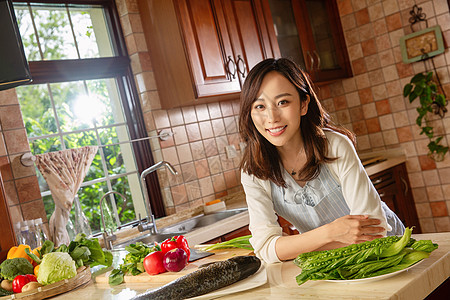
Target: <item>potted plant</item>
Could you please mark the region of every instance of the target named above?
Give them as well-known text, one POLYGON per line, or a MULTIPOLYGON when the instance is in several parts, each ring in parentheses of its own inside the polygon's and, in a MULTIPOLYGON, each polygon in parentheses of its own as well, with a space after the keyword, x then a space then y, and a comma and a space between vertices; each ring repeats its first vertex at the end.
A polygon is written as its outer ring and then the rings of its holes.
POLYGON ((426 73, 419 73, 414 76, 409 83, 405 85, 403 92, 404 97, 408 97, 411 104, 415 99, 419 98, 420 104, 417 109, 418 115, 416 122, 417 125, 423 129, 419 134, 424 134, 428 137, 430 141, 428 145, 429 152, 428 155, 436 161, 442 161, 449 148, 440 144, 443 136, 435 137, 433 128, 427 121, 427 114, 433 112, 442 118, 447 111, 446 107, 447 103, 444 94, 440 93, 437 85, 433 78, 433 72, 426 73))

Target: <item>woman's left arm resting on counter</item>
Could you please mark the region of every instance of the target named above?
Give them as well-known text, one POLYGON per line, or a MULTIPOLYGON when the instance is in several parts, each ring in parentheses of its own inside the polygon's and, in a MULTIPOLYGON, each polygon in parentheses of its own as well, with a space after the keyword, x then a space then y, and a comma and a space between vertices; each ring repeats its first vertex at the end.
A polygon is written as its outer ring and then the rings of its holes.
POLYGON ((387 222, 385 213, 382 207, 380 198, 357 155, 355 148, 349 139, 339 133, 327 134, 329 142, 329 157, 338 157, 337 160, 329 164, 331 171, 340 183, 345 201, 350 209, 350 215, 367 215, 371 218, 377 219, 381 221, 380 226, 386 229, 379 234, 386 236, 386 232, 391 230, 390 226, 387 222))

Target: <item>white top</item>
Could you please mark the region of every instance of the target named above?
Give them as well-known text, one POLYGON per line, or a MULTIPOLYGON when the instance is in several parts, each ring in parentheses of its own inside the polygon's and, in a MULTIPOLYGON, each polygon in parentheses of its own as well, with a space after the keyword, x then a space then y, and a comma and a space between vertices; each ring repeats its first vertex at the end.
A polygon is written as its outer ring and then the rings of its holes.
MULTIPOLYGON (((342 193, 351 215, 361 215, 366 214, 371 218, 375 218, 381 220, 381 226, 387 229, 380 234, 384 235, 393 228, 387 222, 385 213, 383 209, 381 200, 358 157, 356 151, 351 142, 347 137, 339 133, 325 129, 325 134, 329 143, 327 157, 337 157, 336 161, 326 164, 331 174, 342 187, 342 193)), ((282 230, 277 221, 277 216, 274 207, 271 184, 270 180, 262 180, 241 171, 241 182, 245 191, 249 214, 249 228, 252 234, 251 243, 258 257, 269 263, 280 262, 275 251, 275 245, 276 241, 282 234, 282 230)), ((287 172, 282 172, 286 181, 288 181, 290 176, 287 172)), ((287 194, 293 193, 289 187, 285 190, 287 194)))

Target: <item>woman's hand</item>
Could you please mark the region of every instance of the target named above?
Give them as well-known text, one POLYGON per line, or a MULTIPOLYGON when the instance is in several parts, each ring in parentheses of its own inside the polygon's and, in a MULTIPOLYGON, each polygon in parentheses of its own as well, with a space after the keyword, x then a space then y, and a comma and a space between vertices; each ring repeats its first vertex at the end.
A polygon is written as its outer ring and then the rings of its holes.
POLYGON ((381 235, 376 235, 386 230, 382 227, 376 226, 373 225, 378 225, 382 222, 377 219, 369 218, 368 215, 348 215, 337 219, 330 223, 328 227, 329 236, 333 241, 342 243, 347 244, 351 244, 374 240, 374 239, 384 237, 381 235))

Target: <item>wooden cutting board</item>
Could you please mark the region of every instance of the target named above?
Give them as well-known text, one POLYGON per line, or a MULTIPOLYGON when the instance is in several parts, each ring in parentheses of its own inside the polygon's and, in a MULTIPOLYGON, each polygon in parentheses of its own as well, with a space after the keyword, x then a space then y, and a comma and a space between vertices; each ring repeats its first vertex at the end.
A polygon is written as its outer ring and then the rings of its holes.
MULTIPOLYGON (((254 254, 252 250, 239 249, 235 249, 231 249, 211 250, 216 254, 211 256, 197 260, 188 264, 185 269, 184 269, 179 272, 167 272, 156 275, 149 275, 145 272, 135 276, 129 275, 124 276, 124 283, 143 283, 148 282, 165 284, 185 275, 197 270, 199 266, 205 264, 218 261, 222 261, 230 258, 236 256, 242 256, 254 254)), ((108 271, 95 277, 94 280, 97 284, 98 283, 108 284, 108 278, 111 271, 108 271)))
POLYGON ((76 288, 84 285, 88 283, 91 279, 91 273, 89 267, 80 267, 77 271, 77 275, 71 279, 67 279, 51 284, 26 292, 15 294, 8 296, 0 297, 1 300, 13 299, 36 300, 44 299, 52 297, 72 290, 76 288))

